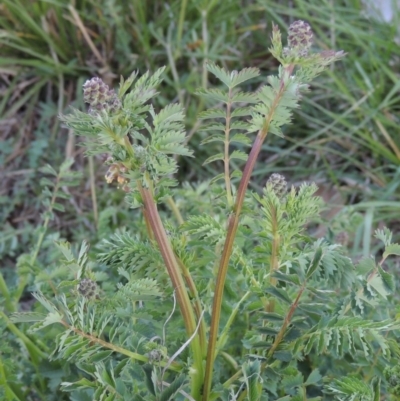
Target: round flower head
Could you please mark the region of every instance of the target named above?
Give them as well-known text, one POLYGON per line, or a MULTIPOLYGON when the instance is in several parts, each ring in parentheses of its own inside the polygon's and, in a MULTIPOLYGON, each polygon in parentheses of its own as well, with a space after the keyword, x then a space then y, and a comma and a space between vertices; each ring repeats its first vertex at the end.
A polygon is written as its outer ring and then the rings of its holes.
POLYGON ((284 177, 284 176, 281 175, 277 173, 273 173, 270 177, 267 182, 267 188, 271 190, 275 193, 277 197, 281 199, 286 194, 287 190, 287 183, 284 177))
POLYGON ((348 245, 349 240, 349 236, 347 232, 343 231, 337 234, 335 238, 335 242, 345 247, 348 245))
POLYGON ((90 105, 90 111, 96 111, 107 110, 113 112, 117 111, 121 107, 121 103, 119 99, 114 90, 110 89, 100 78, 94 77, 93 79, 87 80, 83 86, 83 97, 84 101, 90 105))
POLYGON ((97 294, 97 284, 93 280, 86 278, 81 280, 77 287, 78 292, 83 296, 86 298, 95 298, 97 294))
POLYGON ((312 45, 313 41, 313 33, 309 24, 301 20, 299 20, 292 23, 289 28, 288 33, 288 46, 291 51, 299 56, 303 57, 307 55, 312 45))

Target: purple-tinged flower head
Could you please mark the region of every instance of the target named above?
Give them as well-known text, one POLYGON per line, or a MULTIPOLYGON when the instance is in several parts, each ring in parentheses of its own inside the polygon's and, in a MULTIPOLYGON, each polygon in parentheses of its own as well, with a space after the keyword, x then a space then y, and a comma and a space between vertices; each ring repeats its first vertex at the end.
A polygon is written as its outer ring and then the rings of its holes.
POLYGON ((345 247, 347 247, 349 240, 349 236, 347 232, 343 231, 341 232, 340 232, 336 235, 335 240, 336 243, 341 245, 345 247))
POLYGON ((86 298, 95 298, 97 295, 97 283, 92 280, 87 278, 83 278, 79 283, 77 288, 79 293, 86 298))
POLYGON ((285 56, 306 57, 313 43, 313 33, 310 25, 304 21, 300 20, 294 22, 289 26, 288 35, 288 46, 283 49, 283 55, 285 56))
POLYGON ((114 112, 121 108, 121 103, 117 95, 114 90, 109 88, 109 86, 105 84, 103 80, 95 76, 93 79, 87 80, 83 86, 83 97, 85 102, 90 104, 90 112, 104 110, 114 112))
POLYGON ((279 199, 283 198, 285 195, 287 191, 287 183, 285 179, 285 177, 280 174, 276 173, 275 173, 270 176, 270 177, 267 182, 267 188, 273 191, 279 199))

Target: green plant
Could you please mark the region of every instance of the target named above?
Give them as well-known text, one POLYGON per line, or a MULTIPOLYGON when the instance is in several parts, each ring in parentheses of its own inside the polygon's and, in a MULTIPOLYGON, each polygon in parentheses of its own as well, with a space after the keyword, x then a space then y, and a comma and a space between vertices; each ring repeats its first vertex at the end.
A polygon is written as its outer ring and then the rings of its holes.
MULTIPOLYGON (((76 138, 72 132, 67 136, 56 118, 74 98, 74 107, 84 108, 80 89, 87 77, 100 76, 109 84, 130 73, 133 69, 154 71, 159 65, 166 65, 162 92, 154 100, 156 109, 177 98, 178 92, 183 96, 190 147, 196 151, 196 159, 191 159, 190 171, 182 164, 177 177, 198 182, 216 174, 217 164, 201 165, 202 161, 216 152, 217 143, 199 148, 202 135, 192 135, 201 123, 195 118, 205 105, 194 96, 194 88, 215 84, 215 79, 204 67, 206 60, 212 60, 230 70, 256 65, 263 71, 272 71, 277 63, 268 55, 265 28, 274 20, 284 29, 293 20, 306 19, 317 33, 318 48, 344 48, 353 50, 338 66, 340 74, 332 68, 313 81, 313 90, 305 97, 301 108, 295 112, 296 125, 285 128, 286 138, 264 142, 261 157, 269 163, 257 163, 250 187, 260 192, 266 177, 273 172, 285 173, 293 183, 306 179, 317 182, 322 193, 327 179, 334 184, 332 203, 351 204, 364 213, 364 221, 351 228, 355 234, 352 254, 356 254, 362 246, 364 256, 374 252, 374 244, 371 240, 374 227, 379 223, 395 228, 397 223, 400 175, 397 137, 399 98, 397 23, 387 24, 366 17, 364 3, 358 0, 347 0, 345 4, 329 0, 243 1, 201 1, 171 0, 166 8, 156 0, 138 0, 128 3, 122 0, 74 1, 9 0, 3 2, 0 9, 2 84, 0 151, 0 174, 3 178, 0 193, 0 257, 4 271, 13 281, 13 267, 19 254, 32 245, 41 210, 38 167, 45 164, 60 166, 66 154, 76 160, 74 168, 83 171, 88 166, 91 182, 101 179, 99 159, 85 158, 74 146, 76 138)), ((71 192, 72 200, 57 228, 61 235, 74 243, 86 238, 93 244, 104 235, 106 223, 122 226, 127 212, 121 205, 122 194, 106 189, 104 185, 91 186, 91 197, 86 190, 83 186, 71 192), (95 235, 88 239, 88 229, 95 235), (97 206, 102 212, 97 217, 97 206)), ((253 89, 262 82, 257 78, 246 84, 246 90, 253 89)))
MULTIPOLYGON (((42 223, 35 231, 35 237, 36 241, 32 248, 19 256, 16 268, 19 280, 17 285, 10 285, 4 274, 0 274, 0 291, 2 295, 3 307, 0 311, 0 328, 4 342, 0 347, 0 365, 1 377, 0 399, 24 401, 31 396, 37 396, 44 400, 60 399, 60 393, 54 389, 54 383, 58 384, 63 376, 68 376, 68 372, 58 362, 50 364, 47 361, 50 354, 50 348, 47 343, 46 335, 34 336, 26 332, 26 327, 18 328, 10 319, 8 315, 19 310, 24 303, 23 299, 26 295, 26 287, 32 285, 39 290, 43 285, 51 291, 57 293, 55 283, 65 276, 65 267, 54 267, 57 255, 53 252, 54 248, 53 241, 57 239, 57 235, 48 233, 49 225, 55 218, 55 211, 63 212, 65 201, 71 199, 67 188, 75 186, 79 183, 80 174, 70 170, 74 160, 69 159, 62 163, 58 172, 50 166, 41 167, 40 171, 43 176, 41 182, 42 190, 41 202, 46 209, 42 214, 42 223), (52 395, 47 394, 49 387, 52 391, 52 395), (38 254, 42 254, 41 261, 38 254)), ((50 331, 47 338, 53 338, 57 333, 50 331)))
POLYGON ((107 183, 117 182, 130 206, 142 210, 131 230, 117 233, 101 244, 90 261, 86 243, 76 254, 67 242, 58 241, 57 246, 63 255, 59 268, 67 274, 57 284, 55 296, 43 285, 33 294, 43 309, 24 314, 14 314, 13 321, 35 322, 32 332, 55 325, 61 328, 52 358, 71 361, 82 371, 82 377, 74 382, 63 382, 63 388, 74 393, 74 399, 117 400, 257 400, 277 399, 281 401, 310 399, 379 400, 383 372, 400 353, 396 339, 399 322, 392 312, 394 281, 387 269, 387 256, 400 254, 400 246, 393 243, 389 230, 376 231, 376 236, 385 245, 380 263, 369 257, 355 264, 346 253, 346 248, 323 238, 312 238, 312 226, 318 223, 322 202, 315 194, 317 187, 313 184, 304 184, 287 192, 284 177, 272 175, 260 194, 247 191, 256 161, 268 133, 281 136, 310 81, 330 64, 343 56, 343 52, 327 51, 316 53, 311 51, 313 34, 308 23, 296 21, 289 27, 288 46, 283 48, 279 28, 273 26, 271 54, 280 62, 278 76, 268 76, 265 85, 255 92, 242 92, 238 86, 260 74, 257 68, 230 72, 210 62, 207 68, 227 89, 201 89, 198 93, 205 101, 225 105, 206 110, 198 117, 206 122, 201 129, 211 134, 203 143, 222 142, 223 151, 207 159, 206 163, 221 162, 225 170, 205 184, 176 190, 177 182, 174 178, 180 158, 193 156, 186 144, 183 107, 178 104, 169 104, 157 112, 150 102, 155 96, 164 69, 138 77, 137 72, 121 83, 117 93, 95 77, 84 84, 84 100, 90 104, 88 114, 77 110, 60 118, 67 126, 85 137, 88 155, 107 154, 107 183), (246 161, 243 171, 231 168, 235 160, 246 161), (242 150, 252 142, 248 136, 257 133, 248 155, 242 150), (115 287, 111 277, 119 281, 115 287))

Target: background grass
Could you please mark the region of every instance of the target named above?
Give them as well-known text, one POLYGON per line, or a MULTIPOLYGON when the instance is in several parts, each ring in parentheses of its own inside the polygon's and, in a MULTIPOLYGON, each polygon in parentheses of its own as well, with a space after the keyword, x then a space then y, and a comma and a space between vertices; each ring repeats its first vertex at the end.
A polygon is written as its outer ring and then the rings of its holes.
MULTIPOLYGON (((291 182, 312 178, 322 187, 329 187, 327 199, 334 195, 339 203, 356 204, 359 210, 372 210, 374 221, 395 222, 398 211, 400 144, 398 138, 399 81, 398 74, 399 47, 396 20, 386 24, 366 17, 365 9, 360 1, 298 1, 292 2, 184 1, 110 1, 19 1, 2 0, 0 26, 2 100, 0 106, 3 145, 0 151, 3 179, 0 201, 2 205, 0 223, 5 234, 1 240, 3 256, 16 256, 20 245, 29 244, 29 234, 37 224, 40 211, 40 191, 37 168, 47 163, 58 167, 65 157, 75 156, 78 170, 89 166, 92 182, 100 177, 94 177, 96 161, 83 159, 75 137, 60 127, 56 114, 64 112, 71 103, 78 107, 83 107, 80 88, 85 79, 100 75, 109 85, 117 85, 120 75, 126 76, 136 69, 143 71, 167 65, 166 80, 159 103, 180 100, 187 109, 187 127, 198 156, 195 163, 182 170, 182 179, 187 181, 207 179, 216 167, 203 167, 202 162, 214 149, 198 147, 202 136, 195 116, 205 107, 193 93, 199 87, 209 85, 209 78, 203 66, 206 60, 214 60, 232 70, 254 65, 266 74, 276 72, 276 63, 268 53, 271 23, 278 23, 284 31, 294 19, 305 19, 312 25, 316 39, 316 47, 323 49, 344 49, 349 55, 316 82, 307 96, 293 126, 288 127, 284 141, 274 138, 265 143, 262 163, 255 172, 255 188, 263 184, 272 171, 282 171, 291 182)), ((70 228, 98 222, 97 210, 103 195, 108 199, 108 191, 103 185, 98 198, 93 205, 93 185, 87 182, 84 191, 79 190, 74 197, 71 219, 63 219, 58 228, 72 234, 70 228)))
MULTIPOLYGON (((303 19, 310 23, 315 32, 315 48, 345 50, 347 57, 314 82, 291 126, 287 127, 284 139, 272 137, 265 143, 260 161, 254 173, 253 189, 260 189, 272 172, 282 172, 293 185, 305 180, 314 180, 320 186, 320 193, 331 206, 325 216, 328 220, 339 212, 351 208, 361 213, 361 218, 355 221, 353 243, 355 252, 367 255, 371 254, 371 234, 377 226, 386 224, 398 235, 400 204, 400 149, 399 124, 400 95, 399 64, 400 57, 399 14, 389 24, 367 16, 363 2, 355 0, 221 1, 100 0, 60 1, 3 0, 0 4, 0 141, 0 250, 1 268, 8 286, 17 285, 19 279, 14 267, 18 256, 35 246, 43 207, 40 167, 48 163, 56 168, 67 158, 75 157, 75 169, 84 173, 79 187, 69 189, 71 197, 65 204, 65 212, 57 214, 49 226, 45 244, 60 236, 76 243, 85 238, 93 243, 127 221, 131 212, 124 206, 123 195, 106 185, 100 159, 83 157, 78 138, 60 126, 57 115, 67 112, 69 104, 85 109, 80 89, 87 78, 99 76, 110 85, 117 86, 120 75, 127 76, 134 70, 154 70, 163 65, 167 66, 164 83, 158 100, 160 106, 172 101, 182 101, 187 111, 187 128, 197 159, 183 166, 179 174, 182 181, 196 182, 219 174, 218 164, 202 166, 202 162, 216 150, 211 145, 199 147, 203 135, 196 116, 205 106, 194 93, 197 88, 215 83, 205 70, 204 63, 210 59, 231 70, 251 66, 260 67, 264 76, 251 89, 261 85, 266 75, 277 72, 277 63, 268 52, 272 23, 278 24, 284 33, 292 20, 303 19)), ((33 379, 26 379, 36 369, 20 368, 25 371, 21 382, 29 383, 48 400, 49 376, 34 373, 33 379)), ((38 256, 48 263, 53 259, 49 248, 38 256)), ((22 367, 26 360, 22 354, 19 360, 22 367)))

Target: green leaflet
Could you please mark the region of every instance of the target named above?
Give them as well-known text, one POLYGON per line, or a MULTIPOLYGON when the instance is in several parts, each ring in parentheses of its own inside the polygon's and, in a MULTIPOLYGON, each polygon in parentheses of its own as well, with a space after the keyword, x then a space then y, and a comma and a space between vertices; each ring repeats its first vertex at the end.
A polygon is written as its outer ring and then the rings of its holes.
POLYGON ((213 63, 209 62, 207 65, 207 69, 221 81, 229 88, 231 89, 239 85, 244 82, 256 77, 259 76, 260 72, 258 68, 250 67, 252 68, 245 68, 239 72, 235 71, 229 72, 213 63))

